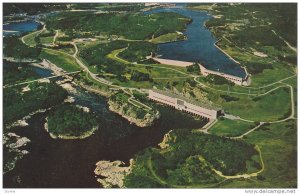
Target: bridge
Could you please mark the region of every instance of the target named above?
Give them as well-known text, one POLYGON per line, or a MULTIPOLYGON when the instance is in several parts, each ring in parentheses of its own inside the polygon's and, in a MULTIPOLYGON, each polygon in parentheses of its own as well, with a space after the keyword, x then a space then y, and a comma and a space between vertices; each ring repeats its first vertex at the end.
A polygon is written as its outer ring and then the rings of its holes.
POLYGON ((23 82, 14 84, 8 85, 3 86, 3 88, 7 88, 16 86, 23 85, 35 82, 43 81, 43 80, 55 78, 68 75, 73 74, 75 74, 80 72, 82 71, 73 71, 75 72, 70 72, 59 75, 57 75, 46 77, 41 78, 33 80, 23 82))

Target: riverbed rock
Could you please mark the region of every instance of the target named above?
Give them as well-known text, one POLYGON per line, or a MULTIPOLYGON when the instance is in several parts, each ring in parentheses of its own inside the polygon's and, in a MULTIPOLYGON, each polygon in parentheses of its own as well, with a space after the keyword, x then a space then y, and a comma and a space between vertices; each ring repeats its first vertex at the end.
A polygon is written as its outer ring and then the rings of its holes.
POLYGON ((110 110, 118 114, 129 121, 129 122, 134 124, 140 127, 145 127, 152 126, 160 117, 161 116, 159 112, 157 111, 154 113, 149 113, 151 112, 146 113, 144 117, 142 118, 138 118, 138 116, 134 110, 133 109, 131 104, 127 103, 123 103, 121 104, 110 99, 108 102, 109 106, 109 110, 110 110))
POLYGON ((95 177, 102 176, 96 179, 104 188, 110 188, 115 187, 124 188, 124 180, 125 176, 129 174, 131 171, 131 167, 133 163, 133 162, 132 158, 130 161, 130 165, 126 167, 127 166, 121 166, 124 165, 124 162, 118 160, 114 161, 107 161, 103 160, 96 163, 96 167, 94 171, 94 172, 97 176, 95 177))

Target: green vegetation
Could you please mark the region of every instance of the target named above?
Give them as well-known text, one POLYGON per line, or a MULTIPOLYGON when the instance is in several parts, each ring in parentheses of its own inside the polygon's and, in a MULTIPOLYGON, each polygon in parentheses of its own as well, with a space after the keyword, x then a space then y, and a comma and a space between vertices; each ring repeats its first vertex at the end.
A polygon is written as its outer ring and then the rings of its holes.
POLYGON ((160 116, 158 112, 144 104, 136 100, 135 100, 133 96, 130 97, 130 96, 122 92, 118 92, 110 96, 108 103, 109 105, 109 109, 117 113, 131 122, 135 123, 137 126, 141 127, 145 127, 153 125, 160 116))
POLYGON ((57 85, 52 83, 32 83, 29 85, 30 91, 22 93, 20 92, 20 88, 15 87, 5 88, 3 95, 3 109, 5 113, 3 116, 3 120, 5 124, 18 120, 32 112, 37 110, 51 107, 60 103, 67 97, 67 93, 64 89, 57 85))
POLYGON ((222 104, 226 111, 234 115, 237 115, 243 118, 252 120, 257 121, 274 121, 280 118, 284 117, 288 117, 284 115, 289 115, 291 110, 290 109, 291 105, 290 98, 290 93, 288 88, 281 88, 264 96, 250 98, 246 96, 240 96, 240 99, 238 101, 234 101, 223 103, 222 104))
POLYGON ((39 13, 44 13, 48 11, 56 10, 65 10, 66 8, 66 4, 56 3, 36 3, 32 4, 26 3, 6 3, 4 4, 3 5, 3 14, 6 15, 20 13, 26 13, 30 15, 35 15, 39 13))
POLYGON ((237 120, 230 120, 225 118, 221 118, 210 130, 211 133, 216 135, 230 137, 235 137, 241 135, 245 133, 249 130, 255 126, 253 123, 237 120))
POLYGON ((195 63, 194 64, 186 67, 188 73, 189 72, 199 74, 200 73, 200 69, 199 64, 195 63))
POLYGON ((81 70, 80 66, 77 63, 75 59, 71 56, 63 52, 58 51, 50 49, 42 49, 42 51, 39 57, 43 59, 46 59, 53 63, 64 70, 68 72, 71 72, 81 70))
POLYGON ((285 122, 273 124, 268 125, 258 129, 254 132, 248 135, 245 140, 246 141, 252 144, 255 144, 259 146, 261 150, 265 165, 265 170, 255 179, 253 179, 257 181, 247 181, 239 179, 233 180, 225 184, 221 187, 236 188, 272 188, 276 187, 281 188, 296 188, 297 182, 297 149, 295 145, 297 145, 297 136, 295 135, 297 132, 297 124, 296 120, 291 120, 285 122))
POLYGON ((8 84, 12 84, 28 80, 35 79, 39 78, 39 76, 34 72, 33 67, 26 63, 19 63, 9 62, 4 60, 3 77, 3 83, 4 85, 8 84))
POLYGON ((123 48, 127 46, 127 43, 124 41, 112 41, 112 42, 105 44, 101 44, 101 43, 90 46, 86 48, 84 47, 80 50, 79 55, 89 66, 97 66, 99 70, 103 69, 108 72, 112 72, 119 69, 119 66, 114 69, 114 65, 111 64, 117 64, 112 61, 106 58, 106 56, 114 50, 123 48))
POLYGON ((125 179, 125 187, 158 187, 171 187, 208 185, 213 183, 215 184, 223 180, 215 174, 212 169, 217 169, 227 175, 232 175, 247 171, 246 166, 246 161, 252 161, 252 156, 257 153, 253 146, 244 142, 245 141, 232 140, 212 135, 191 132, 185 129, 177 129, 171 131, 167 138, 165 137, 164 141, 161 145, 161 149, 147 149, 139 153, 135 158, 135 162, 131 173, 125 179))
POLYGON ((41 49, 39 48, 32 48, 24 44, 16 37, 5 37, 3 40, 3 44, 4 50, 3 48, 3 53, 5 57, 12 57, 16 59, 36 59, 41 51, 41 49))
POLYGON ((30 33, 22 37, 25 44, 31 47, 35 47, 39 44, 37 43, 40 43, 40 40, 38 36, 38 35, 40 32, 41 31, 37 31, 30 33))
POLYGON ((123 52, 119 53, 119 56, 131 62, 134 62, 142 60, 146 58, 146 56, 150 56, 152 51, 152 53, 156 52, 156 45, 153 44, 148 42, 140 41, 138 42, 132 42, 128 43, 129 45, 123 52))
POLYGON ((133 71, 131 76, 131 80, 136 81, 150 81, 150 82, 154 80, 150 77, 150 76, 149 74, 136 71, 133 71))
POLYGON ((86 112, 83 110, 79 108, 74 105, 62 105, 51 111, 51 112, 48 116, 48 131, 56 136, 62 135, 63 136, 72 136, 79 137, 86 134, 86 133, 90 131, 97 126, 97 121, 95 115, 91 113, 86 112))
POLYGON ((170 42, 184 40, 185 38, 186 37, 182 34, 176 33, 178 32, 172 32, 174 33, 170 33, 164 34, 150 40, 150 42, 157 44, 161 43, 165 43, 170 42))
POLYGON ((234 85, 234 83, 230 81, 223 77, 216 75, 211 74, 207 76, 204 79, 206 82, 218 85, 232 85, 230 86, 234 85))
POLYGON ((155 14, 147 15, 140 13, 102 13, 97 14, 89 12, 65 12, 56 15, 47 19, 46 24, 48 28, 53 29, 60 29, 66 33, 69 36, 73 38, 90 36, 103 34, 123 36, 129 39, 142 40, 151 38, 153 34, 157 36, 168 33, 178 31, 182 31, 185 27, 189 20, 185 17, 179 14, 173 13, 159 13, 155 14), (89 35, 84 36, 83 32, 90 32, 89 35), (77 29, 80 31, 73 31, 73 29, 77 29))

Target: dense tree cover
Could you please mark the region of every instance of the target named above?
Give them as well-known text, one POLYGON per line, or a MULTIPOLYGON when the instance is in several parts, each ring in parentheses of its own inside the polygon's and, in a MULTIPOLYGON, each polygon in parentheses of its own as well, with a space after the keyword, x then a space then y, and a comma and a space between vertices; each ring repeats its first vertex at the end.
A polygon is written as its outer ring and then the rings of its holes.
POLYGON ((94 114, 87 112, 79 108, 74 105, 62 105, 52 110, 48 116, 48 128, 49 132, 55 135, 76 136, 80 136, 91 130, 95 127, 97 126, 97 122, 96 117, 94 114))
POLYGON ((38 35, 41 37, 45 37, 54 36, 55 35, 55 31, 52 29, 51 30, 47 30, 47 31, 40 34, 38 35))
POLYGON ((156 31, 158 34, 173 32, 178 31, 182 31, 185 27, 188 21, 186 17, 179 14, 173 13, 159 13, 148 15, 141 13, 105 13, 97 14, 89 12, 80 12, 73 13, 69 12, 65 12, 52 17, 47 19, 46 24, 50 29, 60 29, 63 31, 69 31, 74 33, 79 32, 84 32, 105 33, 109 35, 115 35, 124 36, 130 39, 142 39, 151 38, 156 31))
POLYGON ((205 77, 205 81, 213 84, 220 85, 228 84, 229 85, 234 85, 234 83, 221 76, 211 74, 205 77))
POLYGON ((61 87, 55 84, 51 83, 35 83, 37 82, 29 84, 30 91, 25 92, 21 93, 19 87, 15 87, 5 88, 3 92, 3 110, 5 113, 3 116, 4 123, 7 123, 15 121, 18 119, 20 119, 30 113, 39 109, 48 108, 63 102, 67 95, 67 92, 61 87))
POLYGON ((150 81, 152 82, 153 80, 150 76, 150 74, 137 71, 133 71, 131 75, 131 80, 136 81, 150 81))
POLYGON ((199 64, 195 63, 194 64, 186 67, 187 71, 189 72, 200 73, 200 69, 199 64))
POLYGON ((105 65, 109 66, 112 61, 106 58, 106 55, 110 53, 114 50, 123 48, 127 46, 127 43, 124 41, 111 41, 113 42, 102 44, 97 44, 91 47, 85 48, 84 48, 80 51, 79 56, 85 60, 88 64, 92 66, 97 65, 105 66, 105 65))
POLYGON ((48 11, 57 10, 65 10, 66 8, 66 4, 61 4, 63 3, 58 4, 50 3, 4 3, 3 6, 3 15, 16 14, 22 13, 26 13, 30 15, 34 15, 40 13, 44 13, 48 11))
POLYGON ((152 53, 156 52, 156 50, 157 46, 155 44, 148 42, 142 42, 138 41, 140 42, 133 42, 129 43, 129 46, 123 52, 119 53, 119 55, 120 57, 132 62, 141 61, 139 60, 144 60, 146 57, 151 55, 151 51, 152 53))
POLYGON ((278 59, 282 61, 287 61, 285 62, 291 63, 296 65, 297 63, 297 56, 284 56, 278 55, 278 59))
POLYGON ((107 11, 126 11, 133 12, 141 10, 144 7, 143 4, 131 3, 123 4, 117 3, 119 4, 111 4, 107 6, 104 6, 100 9, 107 11))
POLYGON ((255 63, 251 62, 253 63, 246 63, 246 66, 249 73, 253 75, 261 73, 266 69, 273 69, 273 68, 272 64, 262 63, 257 62, 255 63))
POLYGON ((297 45, 297 8, 296 4, 290 3, 245 3, 240 4, 231 5, 225 4, 217 4, 214 9, 219 14, 223 15, 225 17, 217 18, 213 18, 206 22, 206 27, 224 26, 229 25, 232 23, 240 22, 246 25, 243 27, 239 26, 239 30, 234 30, 232 34, 235 34, 233 38, 239 45, 239 46, 243 46, 247 44, 252 44, 256 42, 260 42, 261 44, 256 46, 271 45, 279 48, 284 45, 283 41, 278 38, 271 30, 274 30, 287 40, 293 45, 297 45))
POLYGON ((238 99, 240 98, 226 95, 220 95, 220 97, 224 99, 226 102, 236 101, 240 100, 238 99))
POLYGON ((21 42, 21 40, 17 37, 5 37, 3 40, 3 47, 4 45, 3 53, 5 57, 13 57, 19 59, 26 58, 30 58, 34 59, 38 57, 40 53, 41 49, 39 48, 30 47, 21 42))
POLYGON ((232 175, 246 171, 246 161, 250 160, 253 155, 258 153, 253 147, 253 146, 241 140, 234 140, 212 135, 200 133, 194 133, 185 129, 177 129, 171 131, 167 140, 162 144, 166 146, 160 150, 154 149, 148 149, 136 155, 132 173, 125 178, 125 185, 128 187, 144 187, 144 185, 142 184, 155 186, 161 182, 154 178, 152 173, 149 169, 149 160, 151 161, 154 172, 163 180, 168 184, 160 186, 184 185, 207 184, 219 182, 222 179, 216 175, 212 170, 212 167, 226 175, 232 175), (135 182, 139 178, 146 181, 145 183, 135 182))
POLYGON ((3 83, 4 85, 8 84, 12 84, 14 83, 23 81, 27 79, 35 79, 40 77, 34 72, 33 67, 26 63, 19 63, 9 62, 5 60, 4 59, 3 66, 3 83))
POLYGON ((281 49, 282 46, 285 46, 285 43, 277 36, 272 32, 272 28, 268 26, 257 26, 255 27, 249 27, 245 28, 242 30, 236 31, 232 38, 239 46, 243 47, 247 45, 255 45, 258 41, 260 46, 273 46, 278 49, 281 49))

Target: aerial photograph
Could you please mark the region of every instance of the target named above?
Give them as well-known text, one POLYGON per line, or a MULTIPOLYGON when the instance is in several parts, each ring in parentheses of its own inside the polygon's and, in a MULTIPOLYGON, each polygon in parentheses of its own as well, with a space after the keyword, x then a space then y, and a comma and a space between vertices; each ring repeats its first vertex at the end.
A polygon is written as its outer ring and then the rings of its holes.
POLYGON ((208 188, 216 189, 235 188, 249 189, 258 188, 274 188, 297 189, 297 3, 168 3, 164 2, 124 3, 41 3, 2 3, 2 120, 2 183, 4 189, 29 188, 123 188, 208 188))

